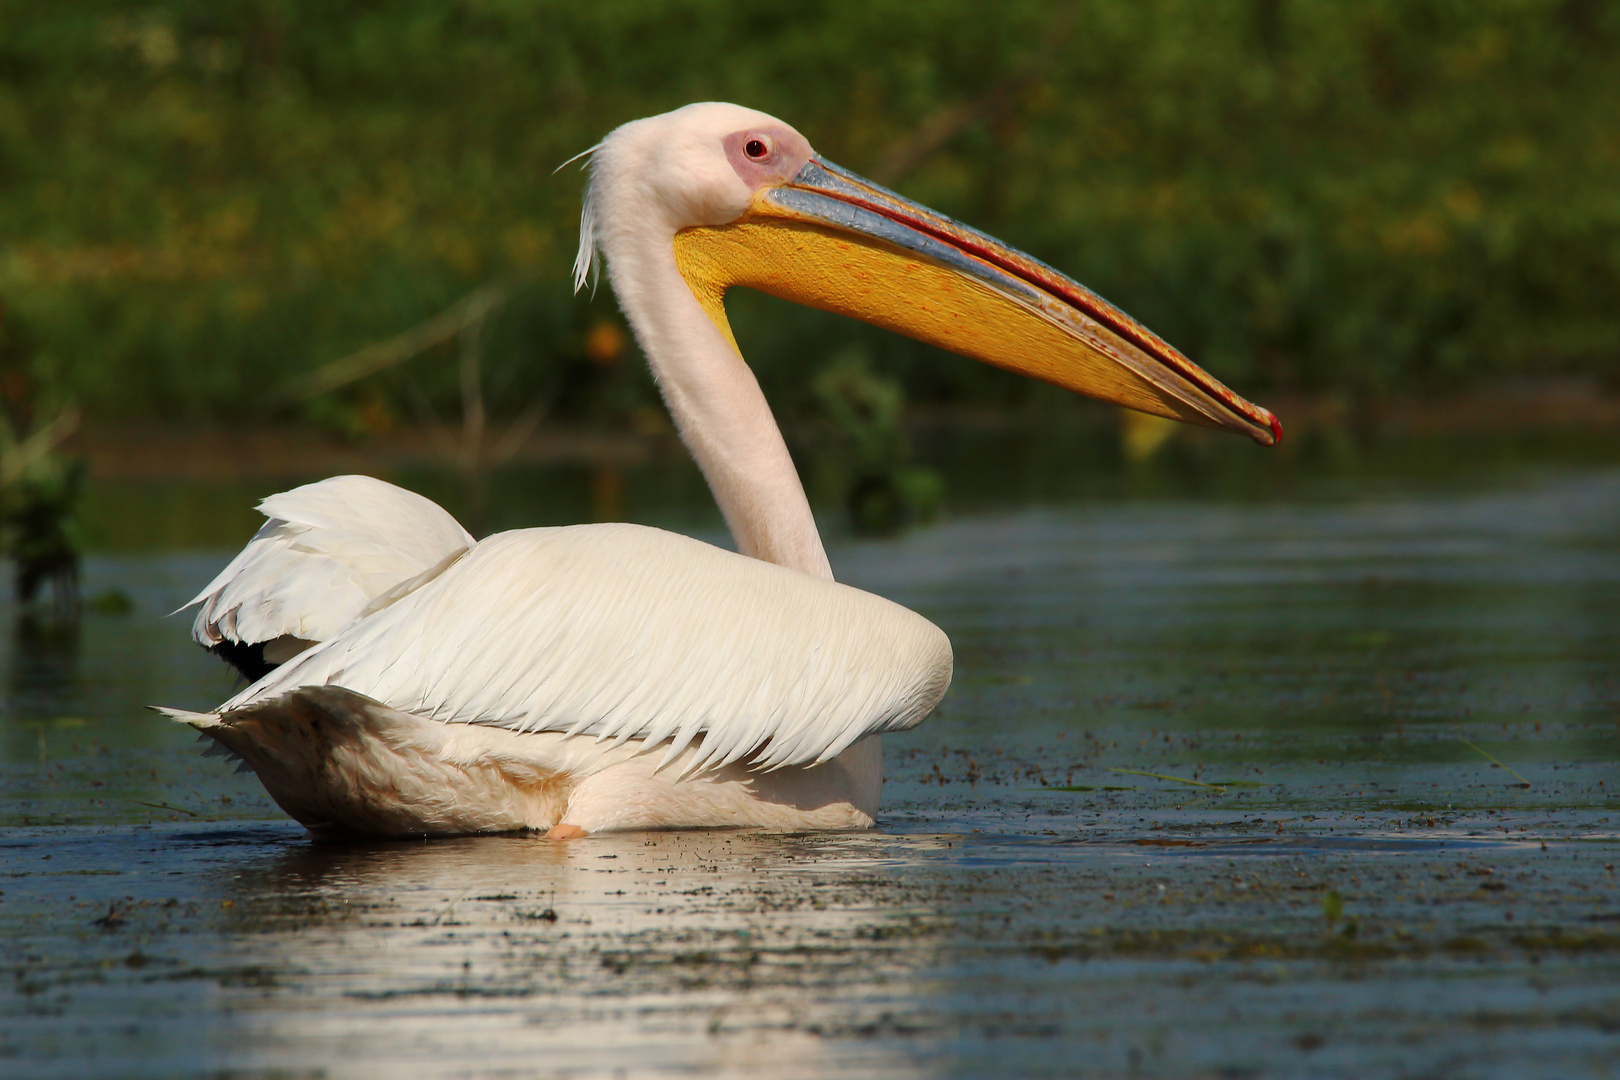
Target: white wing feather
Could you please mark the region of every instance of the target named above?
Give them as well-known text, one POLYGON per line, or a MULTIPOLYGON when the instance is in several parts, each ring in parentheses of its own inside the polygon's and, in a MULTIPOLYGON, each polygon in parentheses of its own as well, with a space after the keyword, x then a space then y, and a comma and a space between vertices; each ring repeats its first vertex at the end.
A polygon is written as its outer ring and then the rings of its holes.
POLYGON ((207 647, 226 641, 261 643, 285 636, 311 641, 329 640, 374 604, 431 577, 473 546, 474 540, 445 510, 426 498, 371 477, 352 475, 332 478, 267 497, 257 508, 270 519, 228 566, 185 607, 202 604, 193 626, 193 639, 207 647))
POLYGON ((764 769, 824 762, 867 735, 912 727, 923 720, 948 687, 951 671, 950 642, 935 625, 897 604, 840 584, 735 554, 679 535, 640 526, 613 524, 514 531, 484 540, 435 580, 270 673, 221 707, 221 713, 307 685, 338 685, 413 714, 440 720, 667 744, 664 765, 701 736, 701 748, 687 772, 747 759, 764 769))

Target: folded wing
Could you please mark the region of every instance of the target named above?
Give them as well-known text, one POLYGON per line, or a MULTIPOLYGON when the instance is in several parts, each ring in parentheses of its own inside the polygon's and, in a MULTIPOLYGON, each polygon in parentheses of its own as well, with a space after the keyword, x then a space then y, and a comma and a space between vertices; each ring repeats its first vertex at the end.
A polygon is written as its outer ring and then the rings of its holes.
POLYGON ((666 745, 664 763, 696 743, 688 772, 741 760, 765 769, 829 760, 863 736, 912 727, 926 717, 950 683, 951 651, 944 633, 920 616, 883 598, 656 529, 617 524, 515 531, 488 538, 431 582, 272 672, 220 708, 221 714, 302 686, 338 685, 404 711, 450 723, 490 724, 519 731, 550 731, 666 745))
POLYGON ((254 679, 312 643, 329 640, 366 611, 430 580, 473 546, 474 540, 443 508, 423 497, 371 477, 352 475, 332 478, 268 497, 257 507, 269 519, 238 556, 186 606, 201 605, 193 626, 193 639, 230 660, 254 679))

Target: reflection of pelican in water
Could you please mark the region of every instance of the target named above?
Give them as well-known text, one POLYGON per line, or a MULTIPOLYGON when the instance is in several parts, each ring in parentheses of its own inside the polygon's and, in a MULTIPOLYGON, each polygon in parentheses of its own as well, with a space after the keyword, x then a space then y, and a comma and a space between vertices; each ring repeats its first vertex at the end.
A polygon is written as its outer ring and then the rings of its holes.
POLYGON ((364 1071, 411 1077, 444 1075, 476 1061, 476 1072, 555 1075, 660 1074, 779 1076, 844 1075, 851 1064, 890 1076, 913 1075, 910 1047, 814 1035, 880 1024, 897 1012, 939 1024, 938 969, 954 923, 909 889, 874 887, 874 877, 901 878, 897 865, 925 866, 943 838, 707 831, 604 835, 589 845, 548 843, 532 835, 478 836, 434 842, 293 843, 272 859, 231 862, 218 881, 218 895, 231 900, 226 933, 209 950, 204 966, 245 974, 218 992, 229 1007, 213 1022, 229 1031, 224 1064, 254 1073, 364 1062, 364 1071))
POLYGON ((827 163, 780 120, 734 106, 707 103, 623 126, 596 148, 576 270, 583 284, 600 247, 617 294, 686 442, 702 467, 742 554, 656 530, 619 524, 513 531, 476 543, 438 506, 379 481, 342 477, 266 499, 269 524, 202 594, 196 634, 259 680, 210 714, 175 713, 251 764, 277 802, 309 828, 401 835, 538 828, 564 836, 605 829, 732 825, 831 828, 871 825, 882 779, 877 734, 917 725, 941 698, 951 676, 950 644, 934 625, 891 602, 835 583, 798 476, 758 385, 732 339, 721 297, 736 284, 870 321, 975 358, 1134 408, 1275 442, 1278 425, 1107 302, 1028 256, 827 163))

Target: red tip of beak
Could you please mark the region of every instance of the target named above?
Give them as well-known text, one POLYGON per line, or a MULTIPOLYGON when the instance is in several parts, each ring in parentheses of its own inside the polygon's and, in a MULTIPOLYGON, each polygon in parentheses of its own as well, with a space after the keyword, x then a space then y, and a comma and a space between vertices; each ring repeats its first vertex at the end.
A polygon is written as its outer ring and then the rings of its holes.
POLYGON ((1273 413, 1270 417, 1270 425, 1274 440, 1273 446, 1281 442, 1282 435, 1282 430, 1280 422, 1273 413))

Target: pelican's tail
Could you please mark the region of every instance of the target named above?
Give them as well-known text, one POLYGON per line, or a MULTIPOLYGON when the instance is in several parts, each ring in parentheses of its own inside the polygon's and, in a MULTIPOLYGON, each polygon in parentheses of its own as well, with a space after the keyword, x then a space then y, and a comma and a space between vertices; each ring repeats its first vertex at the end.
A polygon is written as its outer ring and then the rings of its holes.
POLYGON ((546 829, 557 823, 571 784, 567 776, 504 744, 534 739, 483 726, 439 723, 391 707, 339 686, 308 686, 238 709, 211 714, 156 707, 161 714, 188 725, 216 742, 210 753, 240 757, 282 809, 317 835, 417 836, 546 829))
POLYGON ((201 713, 160 706, 148 706, 154 711, 176 721, 187 724, 201 732, 205 733, 211 728, 218 726, 222 722, 219 713, 201 713))
POLYGON ((213 738, 214 730, 222 725, 221 715, 217 712, 201 713, 159 706, 148 706, 152 710, 178 722, 189 725, 199 732, 199 742, 207 744, 207 748, 201 753, 204 758, 224 758, 236 764, 236 774, 247 773, 254 771, 243 757, 224 743, 213 738))

